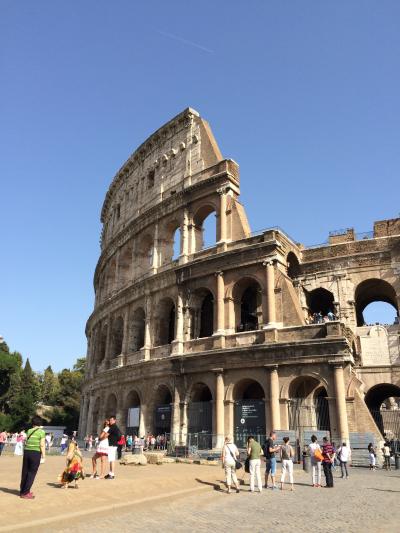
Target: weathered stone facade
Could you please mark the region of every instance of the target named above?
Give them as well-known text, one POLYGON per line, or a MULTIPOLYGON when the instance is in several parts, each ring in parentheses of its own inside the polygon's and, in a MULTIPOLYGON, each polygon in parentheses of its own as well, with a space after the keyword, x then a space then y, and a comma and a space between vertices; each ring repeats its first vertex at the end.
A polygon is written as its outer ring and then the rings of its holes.
POLYGON ((118 171, 107 193, 101 216, 102 223, 101 254, 94 276, 95 308, 85 327, 88 340, 86 381, 83 388, 80 433, 98 432, 102 417, 116 412, 121 428, 126 429, 128 410, 134 408, 137 417, 128 428, 138 433, 166 431, 174 442, 184 443, 188 433, 211 434, 209 445, 219 447, 225 434, 296 429, 296 425, 326 429, 318 409, 325 403, 331 432, 336 439, 348 440, 350 431, 379 432, 363 397, 370 392, 370 404, 400 394, 399 326, 372 328, 363 324, 362 310, 374 300, 387 301, 398 311, 400 303, 400 219, 375 222, 374 233, 359 240, 352 229, 332 236, 327 244, 311 248, 303 247, 278 227, 252 234, 243 207, 239 202, 239 165, 223 158, 207 123, 193 109, 187 109, 150 136, 118 171), (203 222, 213 212, 216 217, 216 244, 203 249, 203 222), (309 313, 333 311, 338 320, 309 325, 309 313), (252 422, 242 418, 246 407, 260 410, 252 422), (294 419, 294 405, 301 405, 310 412, 301 414, 303 422, 294 419), (173 259, 176 230, 180 232, 180 255, 173 259))

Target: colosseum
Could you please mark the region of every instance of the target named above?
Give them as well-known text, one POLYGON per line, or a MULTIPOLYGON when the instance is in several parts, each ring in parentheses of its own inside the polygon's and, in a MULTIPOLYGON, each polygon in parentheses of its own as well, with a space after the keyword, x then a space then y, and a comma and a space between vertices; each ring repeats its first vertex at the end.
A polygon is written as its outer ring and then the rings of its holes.
POLYGON ((277 227, 251 232, 243 205, 239 202, 240 186, 238 163, 223 158, 208 123, 189 107, 152 134, 130 157, 113 178, 102 208, 101 254, 94 274, 95 308, 87 323, 87 374, 83 388, 79 434, 97 433, 103 417, 115 413, 122 431, 133 434, 166 434, 171 446, 186 445, 208 450, 220 448, 225 434, 232 434, 241 446, 249 433, 261 439, 272 429, 291 435, 302 445, 312 432, 329 432, 334 441, 360 442, 366 439, 381 440, 384 431, 399 432, 400 362, 399 311, 400 299, 400 218, 374 222, 373 232, 359 235, 351 229, 331 233, 326 243, 308 248, 277 227), (380 300, 393 306, 392 324, 366 324, 362 313, 367 305, 380 300), (215 226, 214 242, 207 246, 203 235, 206 224, 215 226))

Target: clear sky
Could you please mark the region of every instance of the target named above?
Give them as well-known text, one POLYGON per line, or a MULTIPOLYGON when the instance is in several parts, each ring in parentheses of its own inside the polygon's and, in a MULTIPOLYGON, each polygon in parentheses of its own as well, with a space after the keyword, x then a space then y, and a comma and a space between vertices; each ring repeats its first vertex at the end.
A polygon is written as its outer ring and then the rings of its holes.
POLYGON ((67 367, 86 352, 85 323, 93 307, 93 273, 99 255, 100 209, 109 184, 116 171, 140 143, 165 122, 190 105, 208 119, 224 156, 240 163, 242 198, 253 230, 278 224, 297 240, 309 245, 325 241, 330 230, 354 226, 357 231, 371 231, 374 220, 399 216, 400 123, 400 2, 396 0, 331 0, 185 1, 73 0, 0 0, 0 161, 1 193, 0 332, 11 346, 30 358, 37 371, 51 363, 55 369, 67 367))

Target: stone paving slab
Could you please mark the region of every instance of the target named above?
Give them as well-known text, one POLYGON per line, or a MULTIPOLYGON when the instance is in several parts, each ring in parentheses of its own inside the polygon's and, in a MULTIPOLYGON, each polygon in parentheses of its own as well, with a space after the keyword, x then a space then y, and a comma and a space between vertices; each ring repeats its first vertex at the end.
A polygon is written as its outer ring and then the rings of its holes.
POLYGON ((62 468, 63 458, 51 458, 43 465, 34 487, 38 498, 33 501, 19 500, 12 491, 19 485, 20 458, 8 458, 3 462, 3 456, 0 460, 1 473, 0 502, 0 516, 6 516, 6 521, 2 520, 0 531, 17 531, 21 528, 34 532, 44 530, 58 533, 124 532, 146 528, 180 533, 218 531, 218 533, 242 531, 282 533, 310 531, 334 533, 366 531, 392 533, 400 531, 400 471, 372 472, 366 469, 350 469, 350 480, 340 480, 336 471, 334 489, 317 489, 310 486, 310 476, 297 467, 295 471, 295 492, 263 490, 262 494, 249 494, 247 474, 240 494, 226 494, 223 482, 223 470, 215 467, 182 464, 150 465, 145 467, 117 466, 118 477, 113 481, 84 480, 79 490, 70 489, 66 490, 59 489, 54 481, 62 468))

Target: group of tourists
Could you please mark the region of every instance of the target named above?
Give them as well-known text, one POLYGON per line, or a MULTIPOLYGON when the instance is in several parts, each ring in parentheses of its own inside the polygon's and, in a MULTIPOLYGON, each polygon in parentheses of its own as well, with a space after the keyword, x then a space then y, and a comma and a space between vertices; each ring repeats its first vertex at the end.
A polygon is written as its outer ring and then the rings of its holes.
MULTIPOLYGON (((284 491, 284 485, 288 476, 291 491, 294 491, 294 484, 293 467, 295 456, 295 451, 288 436, 284 437, 282 443, 278 444, 276 441, 277 437, 275 432, 271 432, 263 446, 258 443, 253 436, 248 436, 246 449, 247 455, 244 466, 245 470, 250 476, 250 492, 262 492, 263 488, 275 490, 278 488, 276 482, 277 457, 279 457, 281 464, 280 489, 284 491), (261 457, 265 458, 265 475, 264 486, 261 477, 261 457)), ((341 475, 342 479, 348 479, 349 475, 347 465, 351 458, 351 451, 345 442, 336 450, 328 438, 324 437, 321 446, 318 442, 317 436, 312 435, 308 450, 311 461, 311 486, 317 488, 321 487, 321 477, 323 469, 326 483, 325 487, 330 488, 334 487, 332 471, 336 459, 338 459, 341 467, 341 475)), ((231 436, 227 436, 222 451, 221 460, 225 472, 227 492, 231 494, 232 484, 236 492, 240 491, 236 472, 243 467, 238 449, 231 436)))
POLYGON ((330 310, 325 314, 324 314, 320 311, 312 314, 307 318, 306 319, 306 323, 309 324, 321 324, 326 322, 338 320, 335 314, 330 310))

